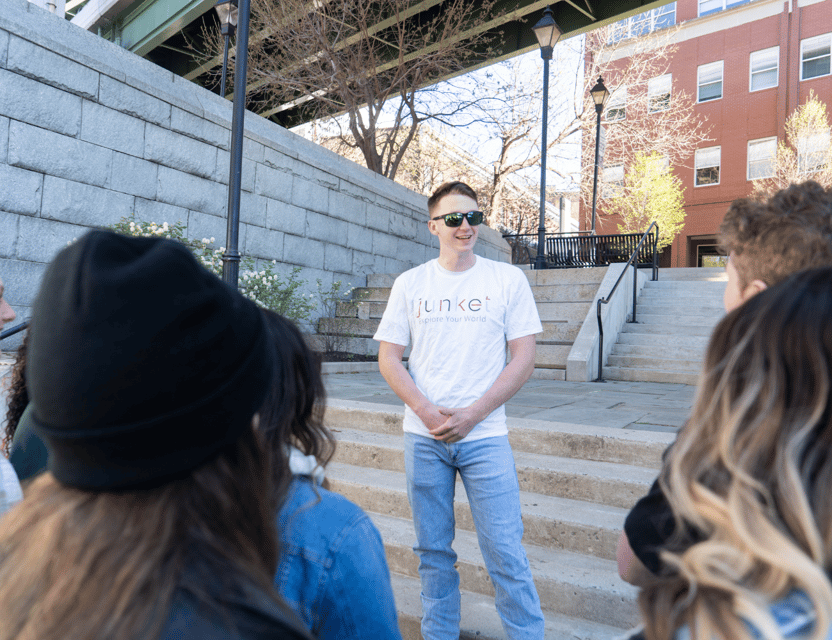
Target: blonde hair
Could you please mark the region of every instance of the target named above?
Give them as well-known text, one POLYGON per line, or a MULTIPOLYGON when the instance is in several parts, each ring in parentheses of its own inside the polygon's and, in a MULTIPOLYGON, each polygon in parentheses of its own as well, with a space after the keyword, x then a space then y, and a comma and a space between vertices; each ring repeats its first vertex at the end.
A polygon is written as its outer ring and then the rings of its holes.
POLYGON ((118 492, 91 492, 63 485, 47 472, 31 483, 24 501, 0 520, 0 640, 110 640, 114 638, 156 640, 164 627, 177 589, 184 589, 211 606, 217 594, 202 588, 204 581, 220 580, 223 591, 249 584, 273 595, 272 580, 277 560, 268 454, 251 429, 218 456, 186 477, 153 489, 118 492))
POLYGON ((832 474, 832 269, 826 268, 801 273, 761 293, 725 317, 714 331, 708 349, 691 418, 670 450, 659 480, 676 518, 676 531, 696 529, 703 539, 691 545, 677 537, 662 554, 662 560, 673 572, 643 589, 639 599, 648 640, 668 640, 682 625, 688 625, 692 640, 752 639, 746 620, 768 638, 781 638, 768 606, 794 588, 802 590, 812 602, 816 618, 812 638, 824 638, 832 620, 832 587, 827 574, 832 564, 832 503, 828 495, 832 474))

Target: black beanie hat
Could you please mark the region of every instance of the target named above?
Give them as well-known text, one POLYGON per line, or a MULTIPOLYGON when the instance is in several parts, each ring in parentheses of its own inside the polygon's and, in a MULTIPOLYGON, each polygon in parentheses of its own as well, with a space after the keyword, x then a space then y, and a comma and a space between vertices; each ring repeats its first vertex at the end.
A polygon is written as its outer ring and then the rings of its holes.
POLYGON ((213 458, 248 429, 270 386, 274 362, 260 308, 202 267, 183 245, 166 239, 127 237, 95 230, 60 252, 48 267, 35 301, 29 331, 26 379, 33 406, 33 424, 49 450, 49 469, 61 483, 89 490, 112 490, 153 487, 184 475, 213 458))

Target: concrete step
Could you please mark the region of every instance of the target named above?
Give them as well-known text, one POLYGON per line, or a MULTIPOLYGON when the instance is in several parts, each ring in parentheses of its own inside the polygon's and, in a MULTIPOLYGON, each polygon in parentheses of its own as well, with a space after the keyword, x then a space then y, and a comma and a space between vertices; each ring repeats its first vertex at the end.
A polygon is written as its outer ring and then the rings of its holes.
POLYGON ((720 321, 721 317, 684 315, 665 313, 650 313, 648 309, 643 311, 637 311, 637 322, 642 324, 668 326, 696 326, 707 327, 711 329, 720 321))
MULTIPOLYGON (((662 454, 667 446, 674 440, 674 434, 636 430, 627 430, 550 421, 508 418, 509 440, 514 451, 640 466, 656 470, 660 468, 662 454)), ((387 405, 330 398, 327 402, 325 424, 336 433, 343 429, 353 429, 402 437, 404 409, 401 405, 387 405)))
POLYGON ((580 321, 568 322, 542 321, 543 333, 537 336, 537 344, 549 342, 563 342, 572 344, 580 331, 583 320, 580 321))
POLYGON ((645 369, 637 369, 607 366, 605 365, 603 369, 603 375, 604 379, 625 381, 644 382, 677 383, 681 384, 696 385, 698 380, 698 374, 673 370, 645 369))
MULTIPOLYGON (((696 350, 704 353, 709 341, 710 334, 701 336, 683 334, 679 335, 665 334, 659 339, 652 332, 641 332, 623 331, 619 335, 617 345, 626 346, 634 346, 655 347, 664 345, 696 350)), ((635 327, 640 327, 636 323, 635 327)))
POLYGON ((584 320, 592 302, 539 302, 536 304, 541 322, 565 322, 582 323, 584 320))
POLYGON ((659 301, 668 300, 702 300, 714 304, 722 304, 722 296, 718 295, 719 291, 711 289, 704 291, 699 288, 693 289, 685 289, 655 288, 645 287, 639 295, 639 303, 643 300, 659 301))
POLYGON ((532 290, 534 297, 537 302, 553 302, 557 301, 566 302, 586 302, 591 303, 598 289, 598 283, 593 283, 589 284, 569 284, 547 285, 532 285, 532 290))
POLYGON ((691 347, 656 342, 646 345, 624 343, 620 341, 613 346, 612 355, 619 356, 645 358, 657 360, 681 360, 701 362, 704 357, 706 345, 701 344, 691 347))
POLYGON ((666 291, 695 293, 700 291, 704 294, 720 294, 725 291, 726 281, 674 281, 664 280, 660 278, 657 282, 648 280, 645 284, 644 290, 651 291, 666 291))
POLYGON ((659 275, 660 281, 727 281, 727 274, 724 267, 708 267, 706 268, 699 267, 695 268, 664 268, 660 270, 659 275))
POLYGON ((637 303, 637 317, 643 314, 664 315, 684 315, 690 317, 704 318, 708 320, 720 320, 725 314, 722 304, 703 304, 691 302, 687 302, 683 300, 668 300, 666 303, 653 301, 643 302, 640 298, 637 303))
MULTIPOLYGON (((491 597, 462 590, 460 640, 505 640, 505 634, 491 597)), ((399 616, 399 626, 404 640, 421 640, 421 587, 418 579, 392 573, 391 578, 399 616)), ((608 640, 622 634, 624 629, 589 621, 545 612, 545 640, 608 640)))
POLYGON ((542 368, 535 368, 530 379, 542 380, 565 381, 566 377, 566 369, 546 368, 540 367, 542 368))
POLYGON ((371 302, 382 302, 386 303, 389 298, 391 287, 368 287, 354 288, 352 296, 354 301, 371 302))
POLYGON ((713 329, 713 325, 681 325, 677 326, 673 324, 654 322, 647 323, 642 321, 642 316, 638 314, 636 323, 625 323, 619 336, 625 334, 645 336, 650 336, 652 340, 661 339, 665 336, 701 338, 709 339, 713 329))
MULTIPOLYGON (((549 549, 536 545, 524 545, 541 603, 546 612, 587 620, 597 619, 599 612, 603 611, 605 622, 620 627, 634 626, 638 620, 635 599, 638 590, 618 579, 615 561, 596 558, 566 551, 549 549)), ((372 519, 382 535, 391 572, 418 579, 418 558, 413 551, 417 539, 411 521, 373 513, 372 519)), ((456 565, 460 575, 460 585, 463 590, 494 598, 494 587, 488 574, 475 532, 459 530, 452 545, 458 557, 456 565)))
POLYGON ((571 349, 571 344, 561 345, 554 345, 538 344, 535 353, 535 367, 540 368, 550 368, 565 369, 569 353, 571 349))
POLYGON ((381 318, 386 307, 387 301, 379 302, 357 301, 355 302, 339 302, 336 306, 336 317, 369 319, 367 318, 377 319, 381 318))
POLYGON ((595 268, 567 269, 523 270, 532 285, 587 284, 594 284, 599 285, 603 280, 608 268, 606 267, 599 267, 595 268))
POLYGON ((609 355, 607 363, 608 366, 618 368, 671 370, 683 373, 697 374, 702 366, 702 359, 661 359, 648 357, 613 355, 609 355))
MULTIPOLYGON (((574 458, 515 451, 514 456, 521 491, 602 504, 629 509, 642 495, 646 494, 656 475, 653 469, 616 463, 582 460, 574 458)), ((404 445, 402 436, 349 429, 339 429, 337 434, 338 444, 336 458, 338 462, 358 466, 369 466, 390 471, 404 472, 404 445)))
MULTIPOLYGON (((552 549, 560 549, 615 561, 618 537, 628 509, 605 505, 543 495, 521 491, 520 498, 524 527, 524 544, 533 544, 552 549)), ((326 469, 332 489, 356 503, 366 511, 408 520, 412 518, 407 496, 405 473, 351 465, 333 461, 326 469)), ((454 501, 454 511, 457 530, 475 531, 463 483, 457 482, 454 501)))

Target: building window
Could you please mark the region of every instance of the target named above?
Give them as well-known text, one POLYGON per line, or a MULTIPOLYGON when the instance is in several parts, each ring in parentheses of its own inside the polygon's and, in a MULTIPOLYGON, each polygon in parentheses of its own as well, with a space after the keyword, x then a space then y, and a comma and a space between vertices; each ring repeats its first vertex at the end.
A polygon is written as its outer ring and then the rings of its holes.
POLYGON ((672 80, 672 74, 666 74, 648 80, 648 111, 652 113, 669 109, 670 105, 672 80))
POLYGON ((772 177, 774 173, 777 145, 777 137, 772 137, 763 139, 749 141, 747 151, 747 179, 750 180, 772 177))
POLYGON ((616 22, 610 34, 610 42, 615 42, 633 37, 645 35, 666 27, 673 26, 676 22, 676 3, 675 1, 659 7, 616 22))
POLYGON ((779 45, 771 48, 753 52, 750 55, 750 82, 749 91, 755 91, 778 86, 779 78, 778 79, 779 68, 779 45))
POLYGON ((703 102, 722 98, 723 72, 723 61, 716 62, 698 66, 698 102, 703 102))
POLYGON ((750 2, 750 0, 699 0, 699 16, 701 16, 717 12, 732 8, 736 6, 750 2))
POLYGON ((830 138, 829 130, 816 133, 800 136, 797 141, 798 163, 798 171, 801 173, 811 173, 819 170, 827 163, 829 154, 830 138))
POLYGON ((612 91, 605 110, 605 117, 608 122, 626 119, 627 85, 620 85, 612 91))
POLYGON ((604 167, 602 174, 602 197, 607 198, 614 197, 622 192, 624 181, 624 169, 623 165, 615 165, 617 166, 604 167))
POLYGON ((695 154, 695 186, 702 186, 719 184, 721 147, 717 146, 697 150, 695 154))
POLYGON ((801 42, 801 80, 805 80, 830 74, 830 46, 832 43, 832 34, 825 34, 823 35, 806 39, 801 42))

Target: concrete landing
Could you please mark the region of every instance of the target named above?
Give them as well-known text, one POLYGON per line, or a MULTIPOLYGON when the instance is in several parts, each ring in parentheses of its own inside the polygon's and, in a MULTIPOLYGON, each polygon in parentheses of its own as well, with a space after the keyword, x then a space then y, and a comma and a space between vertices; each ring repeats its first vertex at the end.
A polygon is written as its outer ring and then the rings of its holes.
MULTIPOLYGON (((687 419, 694 398, 695 388, 686 384, 616 381, 600 383, 532 379, 505 405, 508 418, 561 422, 607 428, 676 432, 687 419)), ((324 377, 328 398, 348 400, 385 405, 403 405, 378 372, 364 372, 328 375, 324 377)))

